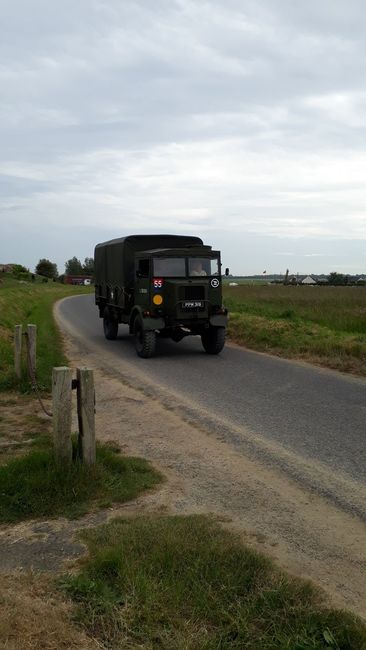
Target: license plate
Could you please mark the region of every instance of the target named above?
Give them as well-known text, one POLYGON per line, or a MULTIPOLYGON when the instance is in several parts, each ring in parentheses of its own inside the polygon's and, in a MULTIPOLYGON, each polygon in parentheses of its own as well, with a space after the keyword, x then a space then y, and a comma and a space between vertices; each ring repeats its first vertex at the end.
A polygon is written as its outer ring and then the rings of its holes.
POLYGON ((182 308, 185 309, 196 309, 203 308, 204 304, 203 305, 203 301, 184 301, 182 304, 182 308))

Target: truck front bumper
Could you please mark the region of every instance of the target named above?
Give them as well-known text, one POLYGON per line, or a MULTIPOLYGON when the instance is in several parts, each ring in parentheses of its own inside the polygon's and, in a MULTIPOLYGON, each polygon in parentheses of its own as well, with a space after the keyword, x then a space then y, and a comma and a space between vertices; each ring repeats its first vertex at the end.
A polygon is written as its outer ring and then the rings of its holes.
POLYGON ((163 330, 167 328, 182 327, 192 327, 197 328, 197 326, 207 327, 208 324, 213 327, 227 327, 228 321, 228 316, 225 314, 216 314, 205 318, 192 320, 188 319, 187 320, 171 319, 167 323, 163 317, 158 317, 154 318, 150 317, 144 317, 142 320, 144 330, 148 331, 157 330, 163 330))

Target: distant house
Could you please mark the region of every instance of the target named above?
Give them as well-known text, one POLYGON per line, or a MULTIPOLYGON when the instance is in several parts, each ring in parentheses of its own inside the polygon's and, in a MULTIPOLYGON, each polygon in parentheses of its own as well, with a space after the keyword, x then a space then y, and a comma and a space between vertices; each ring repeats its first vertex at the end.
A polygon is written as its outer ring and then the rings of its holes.
POLYGON ((11 273, 13 269, 14 264, 0 264, 0 272, 3 273, 11 273))
POLYGON ((312 276, 308 275, 301 281, 301 284, 310 285, 316 285, 317 283, 317 282, 312 276))
POLYGON ((70 275, 65 275, 63 279, 64 284, 83 285, 90 285, 92 281, 92 276, 70 275))

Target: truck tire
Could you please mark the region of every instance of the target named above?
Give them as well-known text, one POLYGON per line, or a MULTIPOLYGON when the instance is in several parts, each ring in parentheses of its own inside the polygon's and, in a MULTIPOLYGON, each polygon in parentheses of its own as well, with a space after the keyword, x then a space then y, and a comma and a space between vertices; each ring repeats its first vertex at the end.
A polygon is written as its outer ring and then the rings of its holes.
POLYGON ((117 338, 118 330, 118 320, 112 317, 107 306, 104 310, 103 319, 103 326, 105 338, 108 340, 114 340, 117 338))
POLYGON ((219 354, 225 346, 226 327, 210 327, 202 333, 201 338, 203 347, 207 354, 219 354))
POLYGON ((133 331, 135 342, 135 348, 138 355, 142 358, 149 358, 153 356, 155 352, 156 346, 156 335, 155 331, 147 330, 146 332, 143 328, 143 325, 140 317, 136 317, 134 322, 133 331))

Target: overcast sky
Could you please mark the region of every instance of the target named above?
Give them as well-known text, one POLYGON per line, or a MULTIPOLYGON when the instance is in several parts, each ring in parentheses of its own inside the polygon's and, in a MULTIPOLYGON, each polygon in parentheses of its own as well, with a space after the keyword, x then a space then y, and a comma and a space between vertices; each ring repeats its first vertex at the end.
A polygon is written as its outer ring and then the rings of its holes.
POLYGON ((133 0, 31 0, 1 0, 0 82, 1 86, 0 125, 0 262, 20 262, 33 269, 41 257, 50 258, 63 272, 65 260, 75 255, 82 259, 92 255, 96 242, 128 234, 156 232, 198 234, 223 252, 223 262, 233 273, 292 272, 366 272, 366 74, 365 3, 360 0, 133 0))

